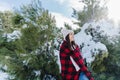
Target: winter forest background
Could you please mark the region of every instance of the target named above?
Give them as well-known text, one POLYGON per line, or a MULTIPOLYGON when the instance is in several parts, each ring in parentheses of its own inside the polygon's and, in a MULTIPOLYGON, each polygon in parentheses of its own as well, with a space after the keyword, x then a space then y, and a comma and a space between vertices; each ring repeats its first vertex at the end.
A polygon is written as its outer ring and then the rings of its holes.
POLYGON ((8 10, 4 11, 0 11, 0 80, 59 80, 61 79, 60 74, 60 68, 61 70, 59 59, 59 49, 61 42, 62 44, 63 37, 62 39, 61 29, 64 28, 74 30, 75 34, 75 40, 76 42, 80 47, 83 57, 85 60, 85 62, 95 79, 96 80, 120 80, 119 76, 120 74, 120 25, 119 20, 116 24, 113 19, 108 18, 108 8, 106 4, 107 4, 108 0, 78 0, 78 4, 79 4, 83 5, 82 9, 79 10, 75 8, 72 8, 72 11, 71 18, 68 18, 62 15, 50 12, 42 6, 42 1, 38 0, 32 0, 29 4, 23 5, 21 5, 19 9, 14 9, 14 11, 10 11, 8 10))

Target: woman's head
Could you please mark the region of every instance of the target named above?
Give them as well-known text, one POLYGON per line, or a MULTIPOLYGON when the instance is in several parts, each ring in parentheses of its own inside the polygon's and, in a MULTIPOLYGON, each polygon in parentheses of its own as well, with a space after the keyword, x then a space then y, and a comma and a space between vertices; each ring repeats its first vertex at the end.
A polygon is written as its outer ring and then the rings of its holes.
POLYGON ((69 36, 70 42, 74 41, 74 33, 72 32, 68 34, 70 35, 69 36))
POLYGON ((67 42, 67 44, 70 50, 72 50, 76 47, 73 46, 76 46, 74 39, 74 33, 69 33, 65 38, 65 39, 67 42))
POLYGON ((71 50, 75 48, 76 45, 74 39, 74 32, 71 30, 62 30, 62 33, 65 41, 66 39, 67 43, 68 46, 70 50, 71 48, 71 50))
POLYGON ((66 41, 70 42, 70 43, 74 41, 74 33, 72 32, 70 32, 65 38, 66 41))
POLYGON ((74 32, 71 30, 64 29, 61 31, 62 33, 65 41, 67 39, 65 38, 69 35, 70 42, 71 41, 75 40, 74 39, 74 32))

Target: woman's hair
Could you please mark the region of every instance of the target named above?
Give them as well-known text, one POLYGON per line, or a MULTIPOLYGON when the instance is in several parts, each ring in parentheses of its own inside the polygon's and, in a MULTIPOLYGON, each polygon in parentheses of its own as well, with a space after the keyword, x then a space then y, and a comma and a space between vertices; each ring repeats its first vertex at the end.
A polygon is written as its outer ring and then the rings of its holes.
POLYGON ((70 42, 69 35, 69 33, 65 38, 67 42, 68 47, 71 51, 73 47, 73 50, 75 45, 76 47, 75 41, 70 42))

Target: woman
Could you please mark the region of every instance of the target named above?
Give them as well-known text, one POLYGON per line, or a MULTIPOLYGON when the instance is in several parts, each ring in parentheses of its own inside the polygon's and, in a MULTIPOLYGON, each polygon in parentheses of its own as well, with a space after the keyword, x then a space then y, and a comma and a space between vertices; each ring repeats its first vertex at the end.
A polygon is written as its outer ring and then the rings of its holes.
MULTIPOLYGON (((79 48, 77 44, 75 44, 74 39, 74 32, 71 30, 62 30, 63 36, 64 36, 64 40, 62 44, 61 43, 60 52, 60 56, 61 68, 61 72, 62 80, 80 80, 80 78, 81 80, 80 75, 86 74, 83 76, 87 76, 88 79, 86 80, 90 79, 88 80, 94 80, 87 68, 84 64, 84 62, 80 52, 79 48), (72 57, 73 59, 80 68, 80 70, 78 71, 76 70, 74 65, 73 64, 72 60, 69 58, 72 57)), ((82 79, 84 80, 85 80, 87 79, 82 79)))

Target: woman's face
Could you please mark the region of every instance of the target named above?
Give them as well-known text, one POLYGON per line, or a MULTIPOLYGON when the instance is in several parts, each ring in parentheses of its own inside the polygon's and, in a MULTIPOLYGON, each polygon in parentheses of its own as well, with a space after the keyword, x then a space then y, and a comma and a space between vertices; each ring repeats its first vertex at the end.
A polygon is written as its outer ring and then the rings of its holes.
POLYGON ((70 42, 73 41, 74 41, 74 33, 69 33, 69 36, 70 42))

